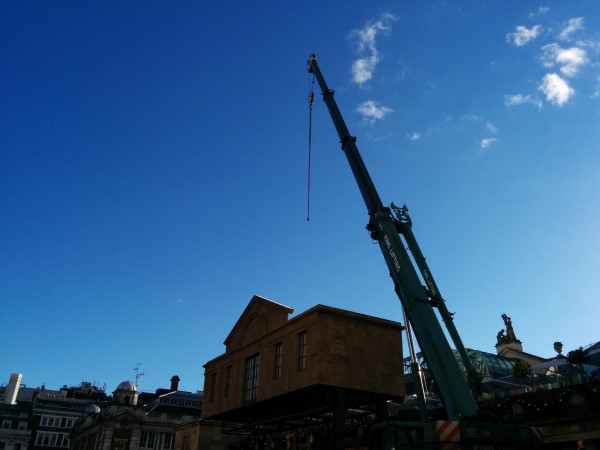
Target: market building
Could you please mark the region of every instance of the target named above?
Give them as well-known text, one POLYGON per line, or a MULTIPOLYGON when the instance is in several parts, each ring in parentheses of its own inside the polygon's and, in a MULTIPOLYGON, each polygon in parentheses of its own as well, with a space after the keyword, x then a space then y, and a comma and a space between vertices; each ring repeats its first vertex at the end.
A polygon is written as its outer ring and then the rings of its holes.
POLYGON ((236 433, 259 445, 263 444, 278 447, 295 446, 301 444, 330 443, 333 448, 340 448, 352 441, 363 441, 364 431, 370 420, 387 416, 387 402, 391 399, 399 399, 405 394, 402 374, 402 344, 400 323, 318 304, 290 319, 293 309, 259 296, 254 296, 225 340, 225 353, 205 363, 205 397, 202 414, 203 419, 223 422, 225 433, 236 433))

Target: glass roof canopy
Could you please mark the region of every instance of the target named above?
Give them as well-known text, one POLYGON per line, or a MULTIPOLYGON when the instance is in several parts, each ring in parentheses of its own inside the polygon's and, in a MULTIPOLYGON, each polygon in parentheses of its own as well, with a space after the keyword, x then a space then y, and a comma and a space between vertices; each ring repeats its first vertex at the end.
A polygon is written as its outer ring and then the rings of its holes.
MULTIPOLYGON (((467 348, 467 353, 471 360, 473 365, 477 371, 482 377, 499 378, 505 376, 513 375, 513 366, 517 359, 504 357, 494 354, 467 348)), ((428 371, 428 366, 421 353, 417 353, 418 361, 423 370, 428 371)), ((404 358, 404 374, 409 375, 412 373, 410 365, 410 358, 404 358)), ((462 362, 457 351, 454 350, 455 358, 462 369, 462 362)))

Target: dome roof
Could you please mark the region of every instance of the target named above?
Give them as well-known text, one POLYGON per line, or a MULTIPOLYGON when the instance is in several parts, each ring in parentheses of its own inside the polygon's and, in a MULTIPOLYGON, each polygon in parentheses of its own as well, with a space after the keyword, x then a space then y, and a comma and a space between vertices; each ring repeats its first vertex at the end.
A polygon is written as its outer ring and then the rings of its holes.
POLYGON ((101 410, 99 406, 95 404, 89 404, 85 409, 85 413, 88 414, 97 414, 101 412, 101 410))
POLYGON ((137 392, 137 390, 136 385, 132 382, 128 380, 122 382, 118 385, 116 390, 119 391, 119 390, 124 391, 133 392, 137 392))

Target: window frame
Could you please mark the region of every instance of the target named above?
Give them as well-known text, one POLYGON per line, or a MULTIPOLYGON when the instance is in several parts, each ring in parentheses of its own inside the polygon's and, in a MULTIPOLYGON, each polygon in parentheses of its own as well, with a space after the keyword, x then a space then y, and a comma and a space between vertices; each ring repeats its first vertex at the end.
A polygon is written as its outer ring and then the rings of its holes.
MULTIPOLYGON (((35 443, 36 446, 53 447, 59 447, 63 445, 58 445, 59 440, 58 439, 59 435, 60 436, 65 434, 63 433, 50 432, 42 431, 37 433, 35 443)), ((66 441, 63 438, 62 442, 66 441)), ((67 442, 68 444, 68 439, 67 442)))
POLYGON ((282 356, 283 344, 282 342, 277 342, 274 346, 274 379, 276 380, 281 379, 282 373, 282 364, 283 360, 282 356))
POLYGON ((209 380, 210 380, 209 393, 209 402, 212 403, 215 401, 216 397, 217 374, 217 373, 218 372, 214 371, 212 372, 211 372, 209 380))
POLYGON ((151 449, 155 447, 156 438, 155 434, 157 433, 150 431, 141 431, 140 439, 139 444, 139 448, 151 448, 151 449))
POLYGON ((52 428, 59 428, 61 427, 62 417, 47 415, 43 415, 40 421, 40 426, 52 428))
POLYGON ((162 449, 165 450, 174 450, 175 448, 175 434, 173 433, 164 433, 163 438, 163 442, 162 449))
POLYGON ((232 365, 230 365, 226 367, 226 372, 225 389, 224 396, 226 397, 230 397, 232 385, 233 369, 232 365))
POLYGON ((257 400, 259 383, 260 365, 260 353, 256 353, 246 359, 245 369, 244 386, 244 403, 250 403, 257 400))
POLYGON ((306 330, 302 332, 298 333, 297 337, 298 337, 297 345, 298 353, 298 361, 297 359, 298 367, 298 371, 305 370, 307 365, 307 335, 306 330))

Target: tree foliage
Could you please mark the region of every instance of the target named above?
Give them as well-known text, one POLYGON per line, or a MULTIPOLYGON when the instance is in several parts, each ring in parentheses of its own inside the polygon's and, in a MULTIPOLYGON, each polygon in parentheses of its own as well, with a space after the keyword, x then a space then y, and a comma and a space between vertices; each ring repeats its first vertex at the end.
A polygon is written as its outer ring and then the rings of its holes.
POLYGON ((572 364, 582 364, 586 361, 584 361, 585 356, 585 352, 582 347, 579 347, 578 349, 570 351, 567 354, 567 361, 572 364))
POLYGON ((527 362, 523 361, 517 361, 513 366, 513 374, 518 377, 522 378, 526 378, 530 376, 531 374, 531 368, 529 364, 527 362))

